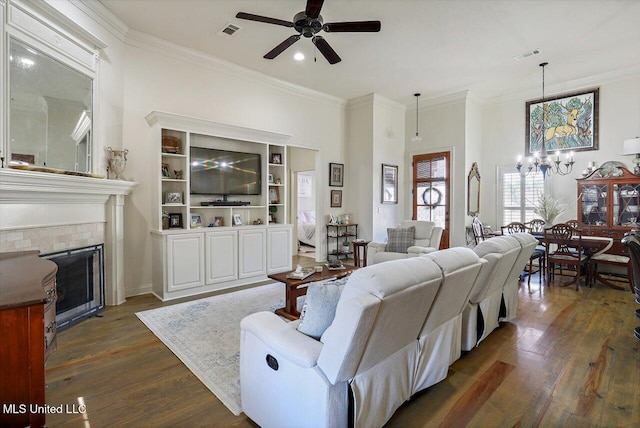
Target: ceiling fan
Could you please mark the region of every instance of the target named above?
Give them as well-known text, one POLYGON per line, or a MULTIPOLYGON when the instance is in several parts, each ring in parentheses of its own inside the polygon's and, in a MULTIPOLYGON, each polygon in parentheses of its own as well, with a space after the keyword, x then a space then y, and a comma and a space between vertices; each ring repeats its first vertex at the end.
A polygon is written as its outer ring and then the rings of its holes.
POLYGON ((311 39, 314 44, 330 64, 335 64, 341 61, 341 59, 324 38, 318 34, 321 30, 328 33, 347 32, 379 32, 381 27, 380 21, 365 21, 345 22, 323 23, 323 19, 320 13, 324 0, 307 0, 306 6, 305 10, 300 12, 295 15, 292 22, 243 12, 239 12, 236 16, 237 18, 294 28, 299 34, 293 35, 289 37, 263 56, 267 59, 273 59, 299 40, 301 36, 311 39))

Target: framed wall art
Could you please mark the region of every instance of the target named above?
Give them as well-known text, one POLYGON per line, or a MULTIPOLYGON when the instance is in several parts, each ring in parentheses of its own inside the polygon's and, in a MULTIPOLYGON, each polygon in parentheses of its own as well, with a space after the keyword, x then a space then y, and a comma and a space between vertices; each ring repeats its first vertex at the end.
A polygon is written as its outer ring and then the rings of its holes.
POLYGON ((344 180, 344 165, 336 163, 329 163, 329 186, 336 187, 342 187, 344 180))
POLYGON ((398 204, 398 166, 394 165, 382 164, 381 185, 381 203, 386 204, 398 204))
POLYGON ((549 155, 559 152, 598 150, 599 108, 599 90, 597 88, 545 98, 546 116, 544 112, 542 99, 526 102, 525 150, 527 157, 542 151, 543 143, 549 155))
POLYGON ((331 190, 331 207, 342 207, 342 190, 331 190))

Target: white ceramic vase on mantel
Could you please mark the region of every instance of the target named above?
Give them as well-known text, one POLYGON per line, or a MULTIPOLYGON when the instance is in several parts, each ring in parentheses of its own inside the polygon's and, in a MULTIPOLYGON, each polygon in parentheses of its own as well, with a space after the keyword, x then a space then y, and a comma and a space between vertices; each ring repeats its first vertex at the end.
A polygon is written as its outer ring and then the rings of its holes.
POLYGON ((106 148, 108 155, 108 165, 109 171, 114 172, 116 180, 122 180, 121 176, 126 166, 128 150, 127 149, 121 150, 114 150, 109 147, 106 148))

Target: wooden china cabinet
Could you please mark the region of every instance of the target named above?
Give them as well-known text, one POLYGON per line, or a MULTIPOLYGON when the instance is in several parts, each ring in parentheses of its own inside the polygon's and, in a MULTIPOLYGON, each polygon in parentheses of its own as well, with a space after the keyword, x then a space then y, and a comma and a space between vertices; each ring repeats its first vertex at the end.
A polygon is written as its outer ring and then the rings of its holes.
POLYGON ((578 220, 584 235, 610 237, 614 239, 613 247, 607 252, 614 254, 627 255, 629 250, 620 241, 626 232, 636 227, 640 219, 640 176, 634 174, 624 167, 619 166, 612 168, 598 168, 585 178, 577 179, 578 207, 578 220))

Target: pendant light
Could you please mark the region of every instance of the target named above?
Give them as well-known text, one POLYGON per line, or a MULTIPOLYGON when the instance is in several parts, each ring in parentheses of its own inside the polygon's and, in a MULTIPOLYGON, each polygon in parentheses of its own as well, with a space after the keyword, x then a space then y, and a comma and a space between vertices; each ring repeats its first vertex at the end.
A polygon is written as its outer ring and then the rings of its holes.
POLYGON ((419 93, 415 93, 414 95, 416 98, 416 131, 415 136, 412 137, 412 141, 417 142, 421 141, 423 139, 422 138, 419 134, 418 110, 418 104, 419 98, 421 94, 419 93))

